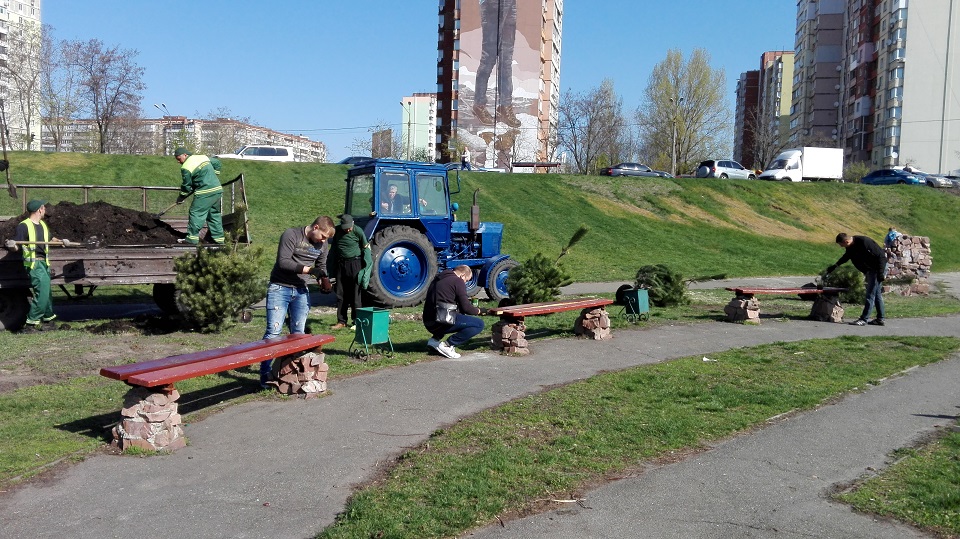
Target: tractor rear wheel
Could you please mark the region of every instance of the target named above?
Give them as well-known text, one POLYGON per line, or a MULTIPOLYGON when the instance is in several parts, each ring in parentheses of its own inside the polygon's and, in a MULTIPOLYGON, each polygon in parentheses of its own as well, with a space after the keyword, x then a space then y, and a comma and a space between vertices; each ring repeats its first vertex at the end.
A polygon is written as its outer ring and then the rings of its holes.
POLYGON ((491 269, 487 276, 485 290, 488 297, 492 300, 498 303, 502 300, 509 297, 509 292, 506 286, 506 279, 510 270, 520 265, 513 259, 507 258, 496 263, 491 269))
POLYGON ((423 301, 426 295, 429 282, 437 275, 438 266, 436 252, 426 236, 416 229, 405 226, 392 226, 382 230, 375 234, 371 243, 373 264, 369 287, 369 291, 375 302, 388 307, 405 307, 417 305, 423 301))

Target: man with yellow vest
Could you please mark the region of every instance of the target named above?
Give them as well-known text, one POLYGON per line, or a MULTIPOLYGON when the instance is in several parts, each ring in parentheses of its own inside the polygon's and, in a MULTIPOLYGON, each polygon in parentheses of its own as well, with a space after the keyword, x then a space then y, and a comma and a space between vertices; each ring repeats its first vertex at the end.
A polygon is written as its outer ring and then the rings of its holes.
POLYGON ((190 207, 186 243, 199 244, 199 232, 206 222, 209 237, 218 244, 224 244, 224 234, 221 215, 221 207, 222 188, 219 179, 221 164, 218 158, 210 158, 204 155, 191 155, 184 147, 177 147, 174 152, 175 157, 181 165, 182 183, 176 203, 181 204, 189 195, 194 194, 194 199, 190 207))
POLYGON ((67 247, 71 242, 65 239, 61 240, 51 236, 48 226, 42 219, 46 214, 46 202, 42 200, 30 200, 26 206, 29 216, 17 225, 14 239, 7 239, 4 247, 13 252, 20 250, 24 265, 29 275, 32 296, 25 326, 21 332, 28 333, 56 329, 54 322, 56 318, 52 308, 51 281, 51 273, 48 262, 49 243, 59 243, 67 247))

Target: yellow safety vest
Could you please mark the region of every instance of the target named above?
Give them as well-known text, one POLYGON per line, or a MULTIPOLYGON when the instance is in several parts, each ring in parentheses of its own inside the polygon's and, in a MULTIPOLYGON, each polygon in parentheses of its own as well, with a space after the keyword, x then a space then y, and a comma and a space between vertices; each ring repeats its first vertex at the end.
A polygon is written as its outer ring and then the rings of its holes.
MULTIPOLYGON (((21 223, 25 224, 28 232, 28 240, 30 243, 21 245, 24 265, 27 269, 33 269, 37 260, 41 260, 36 257, 36 245, 34 242, 38 241, 34 224, 29 218, 25 218, 21 223)), ((43 238, 39 241, 48 242, 50 237, 48 228, 45 222, 41 219, 40 224, 43 231, 43 238)), ((47 250, 47 259, 49 262, 49 250, 47 250)))

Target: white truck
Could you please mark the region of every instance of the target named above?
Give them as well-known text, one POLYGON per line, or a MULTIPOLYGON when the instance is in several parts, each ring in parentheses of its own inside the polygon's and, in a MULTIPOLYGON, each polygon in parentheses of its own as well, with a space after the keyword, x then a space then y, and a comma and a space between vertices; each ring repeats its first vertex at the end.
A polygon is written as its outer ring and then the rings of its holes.
POLYGON ((795 182, 824 180, 825 181, 840 181, 843 174, 843 150, 839 148, 805 147, 786 149, 775 157, 758 178, 764 180, 791 181, 795 182))

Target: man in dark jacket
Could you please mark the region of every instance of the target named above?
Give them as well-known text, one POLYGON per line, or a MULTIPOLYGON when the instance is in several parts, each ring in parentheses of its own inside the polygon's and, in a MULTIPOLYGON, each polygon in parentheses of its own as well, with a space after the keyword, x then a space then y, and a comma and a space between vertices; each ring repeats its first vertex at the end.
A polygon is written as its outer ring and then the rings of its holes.
POLYGON ((426 328, 432 335, 427 342, 428 346, 448 358, 459 358, 460 354, 456 351, 455 346, 461 346, 484 329, 484 321, 474 315, 483 314, 483 310, 473 305, 467 295, 465 283, 472 278, 472 270, 468 266, 463 265, 441 272, 430 285, 425 300, 422 319, 426 328), (451 311, 452 323, 438 320, 438 312, 441 308, 445 311, 451 311), (446 334, 452 334, 445 343, 441 341, 446 334))
POLYGON ((863 326, 868 324, 884 326, 884 305, 882 295, 882 283, 885 277, 887 259, 885 250, 869 237, 863 236, 850 236, 845 233, 839 233, 836 238, 836 243, 845 249, 845 253, 835 264, 828 267, 826 273, 832 273, 837 267, 850 260, 858 270, 864 274, 866 293, 864 308, 861 315, 852 325, 863 326), (868 322, 869 313, 876 306, 876 318, 868 322))

